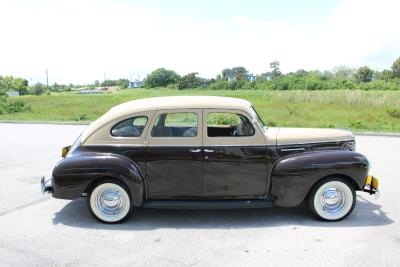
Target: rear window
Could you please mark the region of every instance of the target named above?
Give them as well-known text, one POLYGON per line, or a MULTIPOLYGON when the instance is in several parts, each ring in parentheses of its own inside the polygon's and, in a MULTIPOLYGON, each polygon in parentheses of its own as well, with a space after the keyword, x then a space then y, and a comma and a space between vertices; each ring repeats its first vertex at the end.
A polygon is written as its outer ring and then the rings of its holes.
POLYGON ((115 137, 140 137, 147 123, 147 117, 143 116, 137 116, 139 117, 135 117, 124 120, 120 122, 113 126, 111 130, 111 135, 115 137))

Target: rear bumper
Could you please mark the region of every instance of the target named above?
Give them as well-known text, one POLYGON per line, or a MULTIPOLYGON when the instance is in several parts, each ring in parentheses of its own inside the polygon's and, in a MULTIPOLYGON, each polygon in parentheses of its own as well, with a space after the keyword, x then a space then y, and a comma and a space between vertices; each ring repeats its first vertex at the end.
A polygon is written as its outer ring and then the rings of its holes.
POLYGON ((53 194, 54 190, 52 184, 51 178, 47 178, 47 180, 45 176, 44 175, 41 179, 41 190, 42 194, 53 194))

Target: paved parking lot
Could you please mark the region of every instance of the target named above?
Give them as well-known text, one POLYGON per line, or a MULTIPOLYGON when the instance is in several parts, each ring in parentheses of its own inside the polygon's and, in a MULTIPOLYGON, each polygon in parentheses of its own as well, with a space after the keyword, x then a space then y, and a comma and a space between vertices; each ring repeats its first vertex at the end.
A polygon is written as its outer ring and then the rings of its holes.
POLYGON ((71 143, 86 126, 38 124, 0 124, 0 265, 66 266, 95 265, 197 266, 322 265, 351 266, 400 266, 400 177, 398 169, 400 165, 400 138, 357 136, 357 150, 367 155, 372 164, 371 173, 380 178, 382 196, 377 200, 364 193, 359 193, 355 211, 343 222, 325 223, 314 220, 304 206, 290 209, 276 208, 252 210, 195 211, 175 210, 137 210, 127 222, 121 225, 103 225, 94 220, 87 211, 85 199, 70 201, 53 199, 39 195, 39 179, 42 174, 51 172, 52 167, 60 158, 60 148, 71 143))

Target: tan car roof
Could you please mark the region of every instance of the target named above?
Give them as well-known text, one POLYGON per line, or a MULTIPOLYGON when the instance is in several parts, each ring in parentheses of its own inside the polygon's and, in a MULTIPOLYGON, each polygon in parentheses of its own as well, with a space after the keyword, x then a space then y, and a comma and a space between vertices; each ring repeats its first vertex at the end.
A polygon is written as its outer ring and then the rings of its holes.
POLYGON ((134 113, 140 111, 144 111, 166 109, 201 108, 211 108, 234 109, 247 109, 252 104, 247 101, 242 99, 225 97, 213 96, 170 96, 168 97, 162 97, 146 98, 127 102, 116 106, 111 109, 108 113, 117 113, 121 115, 128 113, 134 113))
POLYGON ((112 108, 100 118, 89 125, 89 126, 83 133, 80 140, 83 142, 98 129, 110 121, 133 114, 141 112, 162 110, 165 109, 174 109, 197 108, 206 108, 227 109, 248 110, 251 105, 250 102, 242 99, 216 96, 170 96, 166 97, 158 97, 141 99, 127 102, 116 106, 112 108))

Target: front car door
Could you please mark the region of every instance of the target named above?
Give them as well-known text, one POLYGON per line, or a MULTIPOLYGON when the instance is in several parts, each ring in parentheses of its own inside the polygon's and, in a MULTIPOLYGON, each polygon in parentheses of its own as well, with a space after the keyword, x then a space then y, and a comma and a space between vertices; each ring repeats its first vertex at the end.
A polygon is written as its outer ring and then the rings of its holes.
POLYGON ((251 199, 262 198, 265 196, 267 188, 267 151, 264 137, 258 126, 254 124, 250 115, 245 112, 237 110, 203 109, 203 148, 204 152, 203 173, 203 185, 204 197, 211 199, 227 199, 234 198, 251 199))
POLYGON ((163 110, 156 112, 152 122, 147 133, 146 140, 147 144, 146 151, 146 165, 147 199, 190 199, 202 197, 202 109, 180 109, 178 110, 163 110))

